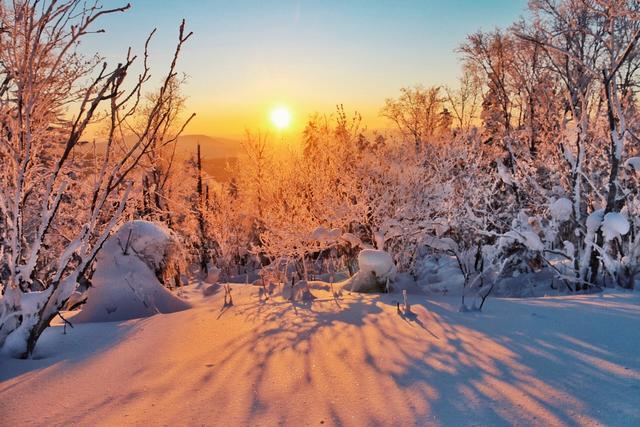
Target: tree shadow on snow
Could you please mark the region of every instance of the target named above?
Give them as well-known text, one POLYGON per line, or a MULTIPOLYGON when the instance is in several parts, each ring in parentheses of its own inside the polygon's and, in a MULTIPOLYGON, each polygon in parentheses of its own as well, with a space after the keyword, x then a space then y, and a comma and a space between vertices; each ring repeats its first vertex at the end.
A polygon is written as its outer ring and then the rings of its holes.
POLYGON ((633 350, 617 354, 594 342, 592 327, 600 322, 607 329, 606 316, 630 315, 634 308, 623 302, 616 302, 604 313, 587 306, 585 313, 593 319, 581 331, 582 315, 563 316, 567 310, 585 310, 583 305, 565 302, 531 305, 529 300, 495 300, 486 306, 486 313, 458 313, 456 300, 444 298, 435 302, 413 297, 411 313, 398 313, 393 295, 366 296, 352 295, 341 300, 342 309, 336 310, 330 298, 300 305, 278 300, 235 307, 236 313, 255 325, 254 330, 224 349, 213 369, 201 378, 202 386, 218 405, 230 405, 238 410, 236 421, 252 423, 268 419, 268 414, 277 410, 286 424, 300 420, 299 404, 313 405, 315 412, 328 414, 325 421, 337 424, 388 424, 398 420, 411 420, 417 424, 464 425, 473 420, 494 425, 525 424, 568 425, 579 423, 608 423, 640 419, 638 380, 640 376, 640 362, 632 358, 633 350), (233 402, 243 401, 241 410, 233 402))
MULTIPOLYGON (((169 339, 162 350, 168 357, 155 361, 152 371, 131 372, 131 382, 122 390, 88 403, 86 423, 117 408, 119 412, 139 410, 138 396, 152 396, 155 407, 179 407, 183 410, 152 412, 165 423, 209 424, 215 419, 229 425, 302 424, 357 425, 468 425, 475 422, 484 425, 572 425, 579 424, 632 425, 640 419, 640 361, 637 357, 637 344, 616 332, 638 326, 638 306, 621 296, 607 301, 606 310, 589 297, 584 302, 565 299, 490 300, 482 313, 459 313, 457 298, 411 296, 411 313, 397 313, 397 295, 344 294, 342 298, 320 298, 304 303, 293 303, 279 298, 259 299, 255 288, 250 298, 234 297, 235 304, 216 321, 219 308, 204 307, 176 314, 181 319, 164 332, 169 339)), ((67 364, 87 357, 82 355, 59 355, 67 364)), ((102 345, 109 345, 120 334, 104 339, 102 345)))
POLYGON ((18 376, 24 376, 24 380, 29 378, 28 372, 49 367, 58 364, 72 364, 80 362, 114 345, 124 339, 127 333, 132 328, 132 322, 114 322, 75 324, 73 328, 67 326, 65 334, 63 325, 51 326, 44 332, 37 345, 32 359, 23 360, 10 358, 6 356, 0 356, 0 395, 18 384, 17 383, 4 387, 1 383, 18 376))

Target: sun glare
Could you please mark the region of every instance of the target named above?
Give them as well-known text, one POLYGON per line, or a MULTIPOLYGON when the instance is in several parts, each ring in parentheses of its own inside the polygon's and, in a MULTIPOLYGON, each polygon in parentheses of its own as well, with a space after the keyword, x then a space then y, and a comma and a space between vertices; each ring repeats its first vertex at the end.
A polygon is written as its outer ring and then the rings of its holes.
POLYGON ((290 125, 292 116, 290 112, 287 108, 283 107, 278 107, 271 111, 270 117, 272 122, 277 129, 282 130, 286 128, 290 125))

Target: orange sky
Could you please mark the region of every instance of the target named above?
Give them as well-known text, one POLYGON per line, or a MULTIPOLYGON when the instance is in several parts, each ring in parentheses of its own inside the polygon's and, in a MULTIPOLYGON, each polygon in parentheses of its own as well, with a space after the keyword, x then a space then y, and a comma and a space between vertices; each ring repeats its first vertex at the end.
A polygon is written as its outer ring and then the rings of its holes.
POLYGON ((277 105, 285 105, 292 111, 293 119, 289 133, 293 138, 304 126, 312 112, 332 113, 340 102, 348 113, 359 110, 369 129, 387 126, 378 113, 386 98, 397 96, 401 87, 411 85, 455 84, 460 72, 456 48, 470 32, 511 24, 523 11, 527 0, 458 0, 444 1, 418 0, 372 1, 360 0, 341 1, 267 0, 209 1, 131 0, 132 8, 128 12, 105 18, 100 25, 107 33, 90 36, 81 47, 87 53, 99 52, 113 63, 120 61, 129 45, 139 53, 147 33, 157 26, 158 31, 151 45, 151 62, 154 78, 158 79, 170 61, 179 23, 183 16, 194 35, 185 46, 179 69, 190 77, 186 89, 188 111, 198 114, 185 133, 240 138, 246 130, 276 132, 269 120, 270 111, 277 105))

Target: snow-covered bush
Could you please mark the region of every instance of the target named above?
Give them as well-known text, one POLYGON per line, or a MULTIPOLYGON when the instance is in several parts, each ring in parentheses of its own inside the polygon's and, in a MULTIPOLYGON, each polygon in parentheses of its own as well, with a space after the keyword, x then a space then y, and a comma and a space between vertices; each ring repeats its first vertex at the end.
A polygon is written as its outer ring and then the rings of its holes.
POLYGON ((174 253, 176 242, 170 231, 160 224, 139 220, 126 223, 106 241, 97 257, 95 269, 92 279, 92 285, 87 292, 87 301, 79 314, 74 317, 75 322, 105 322, 152 316, 158 313, 169 313, 186 309, 189 305, 167 290, 163 285, 163 277, 174 253))
POLYGON ((392 289, 392 285, 396 275, 396 267, 390 254, 382 250, 368 249, 363 249, 358 256, 358 262, 359 270, 345 285, 346 290, 357 292, 387 292, 392 289))

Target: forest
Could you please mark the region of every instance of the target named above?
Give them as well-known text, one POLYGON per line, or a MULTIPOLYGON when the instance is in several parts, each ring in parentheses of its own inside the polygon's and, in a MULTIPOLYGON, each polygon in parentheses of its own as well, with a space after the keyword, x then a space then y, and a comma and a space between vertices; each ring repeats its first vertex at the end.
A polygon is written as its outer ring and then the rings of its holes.
MULTIPOLYGON (((196 112, 188 107, 189 78, 181 71, 181 59, 195 36, 186 20, 176 22, 176 36, 169 62, 152 68, 150 54, 155 30, 117 63, 107 63, 101 55, 87 56, 80 48, 85 38, 100 35, 105 21, 128 11, 131 5, 70 0, 0 1, 0 349, 5 367, 25 366, 13 358, 37 360, 41 338, 56 349, 90 323, 176 315, 196 304, 193 294, 208 300, 218 316, 259 316, 267 308, 284 333, 302 334, 279 309, 283 302, 312 316, 318 302, 344 314, 361 298, 374 298, 405 321, 430 330, 422 306, 442 298, 463 324, 483 323, 483 316, 516 316, 525 308, 492 312, 514 298, 524 301, 552 296, 583 301, 630 296, 626 311, 628 340, 637 342, 639 299, 635 296, 640 270, 640 115, 637 96, 640 83, 640 4, 632 0, 530 0, 522 18, 506 27, 469 33, 452 54, 459 58, 462 76, 457 84, 405 85, 378 107, 387 128, 370 128, 354 106, 337 103, 335 111, 310 115, 299 140, 283 142, 275 133, 250 128, 239 147, 240 155, 225 166, 224 181, 204 171, 200 145, 188 157, 176 154, 196 112), (261 305, 249 309, 244 302, 259 299, 261 305)), ((640 419, 637 409, 640 374, 636 345, 627 355, 623 418, 566 418, 539 411, 540 419, 482 418, 487 424, 554 425, 632 425, 640 419)), ((588 334, 594 318, 581 311, 567 324, 588 334)), ((382 416, 356 419, 355 424, 391 425, 396 422, 382 416)), ((22 399, 8 388, 0 388, 5 403, 22 399)), ((401 423, 427 425, 414 412, 401 423)), ((595 343, 616 330, 608 319, 613 329, 597 331, 595 343)), ((444 418, 443 425, 461 425, 460 418, 444 418)), ((340 414, 330 424, 351 424, 340 414)), ((0 377, 9 382, 24 368, 0 377)), ((239 424, 250 424, 260 418, 236 419, 239 424)), ((617 309, 604 307, 601 316, 610 316, 617 309)), ((531 327, 550 334, 551 325, 531 327)), ((283 418, 288 425, 305 418, 283 418)))

